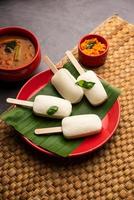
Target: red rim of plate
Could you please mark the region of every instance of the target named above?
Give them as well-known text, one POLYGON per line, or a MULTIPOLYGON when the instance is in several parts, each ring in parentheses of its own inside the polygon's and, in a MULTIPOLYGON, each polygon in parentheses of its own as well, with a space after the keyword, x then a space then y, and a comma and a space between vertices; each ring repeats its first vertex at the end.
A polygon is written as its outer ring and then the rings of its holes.
MULTIPOLYGON (((100 147, 108 141, 114 133, 119 123, 120 117, 120 105, 118 100, 116 100, 116 101, 105 117, 104 117, 102 121, 103 127, 101 133, 85 138, 81 144, 74 150, 73 149, 72 153, 67 156, 69 157, 74 157, 83 155, 93 151, 100 147)), ((26 82, 20 90, 17 96, 18 99, 22 99, 25 100, 30 98, 31 97, 47 84, 50 80, 53 74, 52 73, 50 70, 46 70, 46 71, 41 72, 34 76, 26 82)), ((35 144, 30 140, 27 138, 23 136, 21 137, 29 144, 37 150, 46 154, 50 156, 58 156, 58 155, 47 150, 35 144)))

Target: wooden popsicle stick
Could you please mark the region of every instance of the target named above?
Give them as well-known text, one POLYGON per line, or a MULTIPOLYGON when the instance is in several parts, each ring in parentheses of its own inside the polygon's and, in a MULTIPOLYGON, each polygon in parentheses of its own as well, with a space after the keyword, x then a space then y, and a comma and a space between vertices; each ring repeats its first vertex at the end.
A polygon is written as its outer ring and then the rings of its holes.
POLYGON ((8 98, 7 97, 6 102, 9 103, 17 105, 20 105, 24 107, 31 108, 33 108, 33 102, 32 101, 28 101, 22 100, 12 98, 8 98))
POLYGON ((81 66, 77 60, 71 52, 72 51, 66 51, 66 54, 69 59, 72 63, 79 73, 79 74, 83 74, 85 72, 83 68, 81 66))
POLYGON ((62 127, 51 127, 49 128, 45 128, 35 129, 35 134, 39 135, 46 134, 54 133, 52 134, 62 132, 62 127))
POLYGON ((54 74, 58 71, 57 67, 56 66, 50 59, 46 54, 44 57, 45 64, 46 63, 54 74))

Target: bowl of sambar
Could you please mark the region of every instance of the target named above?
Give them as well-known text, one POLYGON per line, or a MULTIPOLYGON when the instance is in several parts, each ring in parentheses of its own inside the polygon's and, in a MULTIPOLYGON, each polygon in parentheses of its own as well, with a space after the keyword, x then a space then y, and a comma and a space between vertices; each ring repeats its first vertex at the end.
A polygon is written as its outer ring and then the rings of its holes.
POLYGON ((34 33, 24 28, 20 27, 3 27, 5 28, 0 28, 0 80, 11 81, 16 81, 24 79, 29 77, 35 69, 39 66, 41 59, 41 52, 39 43, 37 38, 34 33))

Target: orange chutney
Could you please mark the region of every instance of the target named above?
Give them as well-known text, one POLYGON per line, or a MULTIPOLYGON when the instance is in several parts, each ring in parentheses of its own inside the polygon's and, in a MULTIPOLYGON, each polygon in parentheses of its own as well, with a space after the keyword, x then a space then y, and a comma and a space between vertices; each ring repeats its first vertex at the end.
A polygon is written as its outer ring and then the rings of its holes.
POLYGON ((106 45, 100 42, 99 42, 97 38, 93 38, 91 39, 87 39, 82 42, 80 46, 83 53, 87 55, 96 56, 97 56, 103 53, 106 49, 106 45))

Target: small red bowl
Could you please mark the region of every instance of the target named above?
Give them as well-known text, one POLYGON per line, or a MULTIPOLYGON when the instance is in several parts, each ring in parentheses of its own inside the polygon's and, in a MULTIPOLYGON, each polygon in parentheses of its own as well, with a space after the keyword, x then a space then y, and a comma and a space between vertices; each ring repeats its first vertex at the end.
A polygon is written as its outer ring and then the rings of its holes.
POLYGON ((28 78, 32 73, 39 65, 41 60, 41 51, 39 43, 37 38, 34 33, 22 27, 2 27, 4 28, 0 28, 0 36, 10 35, 14 35, 21 36, 28 38, 33 44, 35 48, 35 55, 31 62, 25 65, 24 65, 17 67, 11 68, 5 69, 7 68, 1 68, 0 66, 0 80, 9 81, 16 81, 28 78))
POLYGON ((109 47, 107 40, 103 37, 99 35, 95 34, 87 34, 89 35, 85 35, 79 42, 78 47, 78 56, 79 60, 83 66, 92 68, 93 67, 98 67, 104 64, 104 63, 106 59, 109 47), (85 41, 87 39, 91 39, 93 38, 96 38, 99 39, 97 40, 106 45, 106 48, 104 52, 96 56, 91 55, 87 55, 84 53, 83 52, 81 48, 81 43, 85 41))

